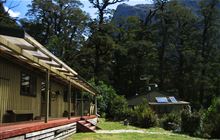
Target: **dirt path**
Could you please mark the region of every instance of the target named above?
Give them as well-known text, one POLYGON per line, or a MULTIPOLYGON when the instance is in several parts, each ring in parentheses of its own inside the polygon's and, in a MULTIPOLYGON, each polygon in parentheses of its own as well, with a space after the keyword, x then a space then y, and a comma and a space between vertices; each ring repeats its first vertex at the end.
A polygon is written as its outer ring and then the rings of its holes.
POLYGON ((122 130, 97 130, 96 133, 110 134, 123 133, 139 133, 152 134, 167 135, 177 135, 172 133, 166 132, 152 132, 141 130, 126 130, 120 129, 122 130))

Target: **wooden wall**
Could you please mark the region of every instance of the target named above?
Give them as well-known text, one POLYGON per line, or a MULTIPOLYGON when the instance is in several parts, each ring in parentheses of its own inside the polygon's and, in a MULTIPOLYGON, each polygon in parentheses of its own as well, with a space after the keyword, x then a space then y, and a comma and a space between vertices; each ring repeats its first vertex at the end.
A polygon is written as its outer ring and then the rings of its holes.
MULTIPOLYGON (((68 111, 68 102, 64 102, 63 95, 64 97, 64 92, 66 91, 68 87, 64 85, 59 84, 55 82, 52 82, 51 85, 51 117, 62 117, 64 112, 64 111, 68 111), (57 95, 54 93, 58 93, 56 92, 59 91, 59 94, 57 95)), ((75 109, 73 108, 75 104, 73 102, 72 105, 72 110, 75 109)))
MULTIPOLYGON (((24 68, 23 67, 11 62, 7 59, 3 58, 0 55, 0 124, 2 121, 3 116, 6 112, 6 110, 15 110, 32 112, 35 118, 35 116, 40 116, 41 114, 41 82, 43 81, 42 74, 41 76, 36 74, 37 76, 37 93, 36 97, 33 97, 20 95, 20 78, 21 72, 24 68)), ((64 90, 66 90, 64 84, 61 84, 54 81, 51 81, 51 117, 54 118, 61 117, 63 116, 63 112, 68 110, 68 103, 63 101, 64 90), (61 94, 53 94, 57 91, 61 94)), ((74 103, 72 103, 72 106, 74 106, 74 103)))
POLYGON ((34 113, 34 116, 39 116, 40 114, 40 94, 39 96, 40 90, 40 82, 38 78, 37 81, 37 95, 36 97, 22 96, 20 94, 20 73, 21 69, 20 67, 13 64, 6 60, 1 58, 0 61, 0 78, 1 76, 0 82, 1 80, 0 89, 0 109, 1 119, 2 121, 2 117, 6 110, 11 110, 30 111, 34 113))

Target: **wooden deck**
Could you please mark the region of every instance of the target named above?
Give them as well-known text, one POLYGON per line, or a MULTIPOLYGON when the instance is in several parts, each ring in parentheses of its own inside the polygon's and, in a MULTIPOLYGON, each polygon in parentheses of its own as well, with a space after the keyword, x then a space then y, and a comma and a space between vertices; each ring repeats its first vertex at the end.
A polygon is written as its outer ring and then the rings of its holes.
MULTIPOLYGON (((77 122, 81 120, 81 117, 73 117, 69 120, 66 118, 62 118, 49 120, 49 122, 48 123, 44 123, 44 121, 33 121, 16 123, 4 124, 0 125, 0 139, 4 139, 13 137, 26 134, 29 133, 38 131, 47 129, 52 128, 69 124, 77 122)), ((82 118, 86 120, 96 118, 96 116, 94 115, 90 116, 83 116, 82 118)))

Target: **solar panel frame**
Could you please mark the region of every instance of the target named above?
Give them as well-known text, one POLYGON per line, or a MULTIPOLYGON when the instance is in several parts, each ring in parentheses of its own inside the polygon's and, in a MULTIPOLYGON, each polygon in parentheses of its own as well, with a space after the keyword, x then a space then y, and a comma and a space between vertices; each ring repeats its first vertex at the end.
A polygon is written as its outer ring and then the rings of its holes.
POLYGON ((177 103, 178 102, 174 96, 170 96, 169 99, 172 103, 177 103))
POLYGON ((169 102, 167 98, 168 97, 155 97, 156 101, 159 103, 168 103, 169 102))

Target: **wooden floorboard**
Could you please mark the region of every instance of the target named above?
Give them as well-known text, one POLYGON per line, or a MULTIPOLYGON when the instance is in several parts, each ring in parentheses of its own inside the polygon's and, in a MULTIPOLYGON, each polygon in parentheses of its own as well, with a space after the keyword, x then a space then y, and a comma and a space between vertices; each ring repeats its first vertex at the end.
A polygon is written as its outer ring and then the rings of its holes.
POLYGON ((38 131, 46 129, 51 128, 68 124, 73 123, 79 121, 83 118, 84 119, 92 119, 97 117, 93 115, 94 116, 84 116, 81 118, 82 117, 73 117, 69 120, 66 118, 55 119, 49 120, 49 122, 48 123, 44 123, 44 121, 36 121, 22 122, 16 123, 4 124, 0 125, 0 139, 3 139, 8 138, 25 134, 32 132, 38 131))

